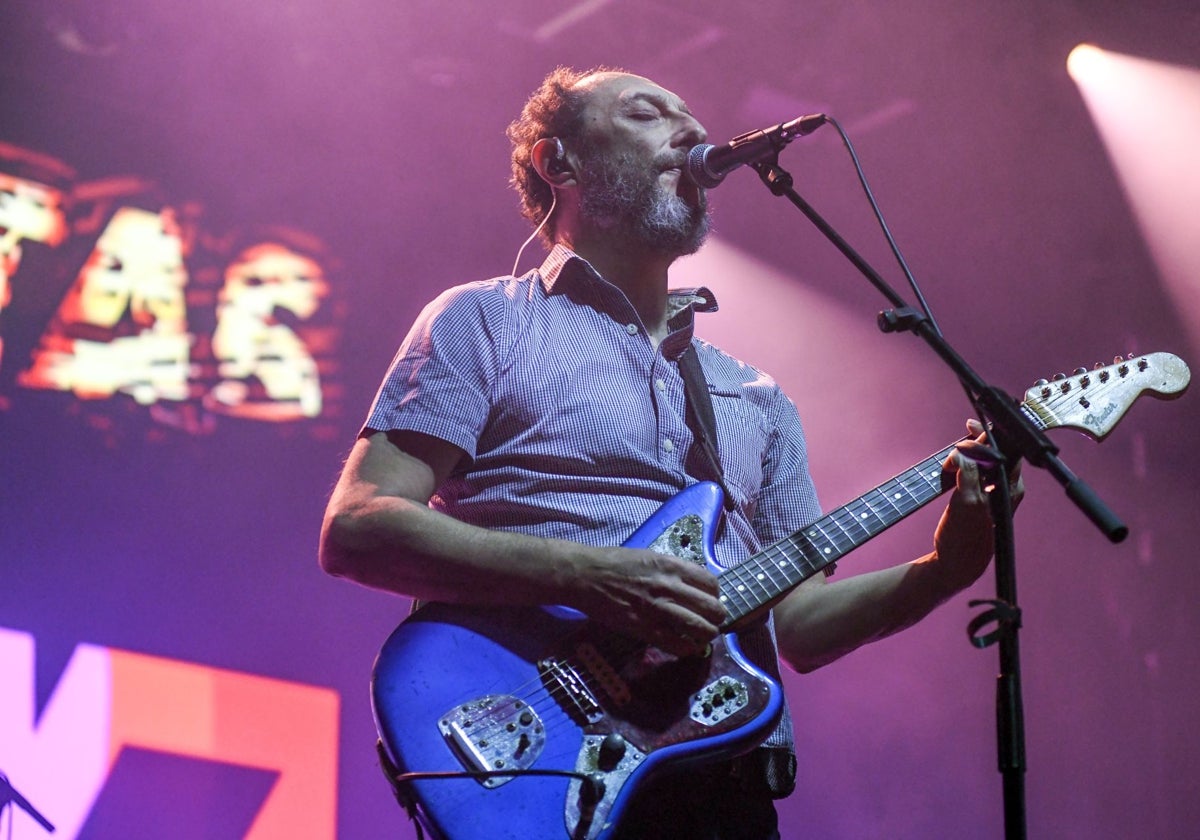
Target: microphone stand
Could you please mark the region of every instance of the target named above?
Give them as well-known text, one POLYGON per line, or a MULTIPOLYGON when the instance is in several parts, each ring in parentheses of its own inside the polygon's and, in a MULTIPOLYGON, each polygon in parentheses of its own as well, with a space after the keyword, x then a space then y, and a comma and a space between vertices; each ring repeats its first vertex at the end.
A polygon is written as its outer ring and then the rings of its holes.
POLYGON ((47 831, 52 834, 56 828, 14 788, 3 773, 0 773, 0 813, 2 813, 5 807, 11 803, 14 803, 25 811, 47 831))
POLYGON ((989 495, 995 528, 995 574, 997 597, 993 600, 968 602, 970 606, 990 605, 990 609, 973 619, 967 629, 972 644, 980 648, 999 642, 999 669, 996 699, 998 762, 1003 784, 1005 838, 1023 840, 1026 836, 1024 775, 1026 769, 1018 636, 1021 615, 1017 603, 1012 507, 1007 478, 1007 465, 1021 458, 1051 474, 1064 488, 1069 499, 1114 543, 1122 541, 1129 531, 1103 501, 1057 457, 1058 448, 1021 413, 1014 399, 984 381, 946 341, 927 317, 906 302, 793 188, 793 177, 778 165, 778 151, 764 160, 750 164, 774 196, 788 198, 894 307, 878 314, 878 327, 885 333, 908 331, 924 340, 955 373, 990 424, 989 437, 999 452, 998 464, 992 476, 996 489, 989 495), (980 628, 995 621, 994 631, 980 635, 980 628))

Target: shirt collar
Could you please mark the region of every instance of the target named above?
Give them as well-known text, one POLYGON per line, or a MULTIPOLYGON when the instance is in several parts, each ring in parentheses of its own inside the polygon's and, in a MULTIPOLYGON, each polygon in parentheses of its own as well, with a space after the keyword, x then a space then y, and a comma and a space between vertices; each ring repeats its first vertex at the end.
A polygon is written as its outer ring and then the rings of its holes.
MULTIPOLYGON (((677 358, 690 342, 694 332, 694 312, 717 312, 718 305, 712 292, 705 286, 668 290, 668 315, 671 332, 663 342, 662 347, 664 356, 671 359, 677 358)), ((550 295, 565 292, 574 284, 600 281, 604 280, 592 265, 561 243, 555 245, 539 269, 539 275, 546 294, 550 295)))
POLYGON ((546 295, 550 295, 562 292, 568 287, 573 278, 592 276, 599 278, 599 273, 584 259, 575 254, 571 249, 561 244, 555 244, 538 271, 546 295))
MULTIPOLYGON (((539 275, 544 288, 548 295, 564 291, 567 283, 576 278, 604 279, 586 260, 575 253, 568 247, 560 243, 554 246, 539 269, 539 275)), ((719 308, 715 297, 709 288, 701 286, 668 290, 668 317, 673 320, 686 309, 703 312, 715 312, 719 308)))

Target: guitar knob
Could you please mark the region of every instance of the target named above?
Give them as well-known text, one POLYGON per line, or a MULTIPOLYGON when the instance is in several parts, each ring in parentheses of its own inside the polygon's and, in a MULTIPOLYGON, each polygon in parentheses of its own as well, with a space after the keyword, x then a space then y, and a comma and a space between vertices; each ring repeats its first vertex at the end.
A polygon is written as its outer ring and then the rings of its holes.
POLYGON ((610 733, 603 740, 600 745, 597 757, 597 767, 603 771, 610 772, 616 768, 626 753, 627 743, 623 737, 616 733, 610 733))
POLYGON ((581 780, 580 795, 582 809, 589 817, 594 812, 595 806, 603 800, 606 792, 606 786, 603 778, 597 774, 591 774, 585 779, 581 780))

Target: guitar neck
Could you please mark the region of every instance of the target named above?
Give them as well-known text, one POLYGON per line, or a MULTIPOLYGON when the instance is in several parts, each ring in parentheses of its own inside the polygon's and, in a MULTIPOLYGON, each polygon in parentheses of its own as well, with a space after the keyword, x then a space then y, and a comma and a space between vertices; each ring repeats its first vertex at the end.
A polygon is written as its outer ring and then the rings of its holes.
POLYGON ((855 500, 827 514, 719 575, 721 597, 729 616, 726 629, 757 615, 801 583, 836 562, 840 558, 938 497, 944 492, 941 483, 942 464, 955 447, 950 446, 887 481, 855 500))
MULTIPOLYGON (((942 464, 956 447, 956 442, 897 475, 855 500, 829 513, 722 573, 718 579, 721 596, 729 617, 722 629, 729 630, 760 614, 801 583, 818 573, 845 555, 945 493, 941 483, 942 464)), ((1021 405, 1026 417, 1041 429, 1048 425, 1026 405, 1021 405)))

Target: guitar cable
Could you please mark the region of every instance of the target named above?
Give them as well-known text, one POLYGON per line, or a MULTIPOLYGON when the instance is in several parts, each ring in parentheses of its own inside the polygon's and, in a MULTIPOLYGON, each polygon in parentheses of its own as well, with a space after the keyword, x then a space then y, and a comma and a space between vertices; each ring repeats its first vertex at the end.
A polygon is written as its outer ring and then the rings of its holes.
POLYGON ((407 787, 409 783, 422 780, 471 779, 478 781, 498 777, 536 776, 547 777, 562 777, 579 780, 581 784, 580 798, 585 805, 595 805, 603 798, 605 791, 604 781, 595 775, 577 771, 550 769, 525 769, 478 771, 419 771, 401 772, 388 755, 381 738, 376 745, 382 770, 393 790, 394 795, 415 826, 418 840, 424 840, 418 802, 407 787))

